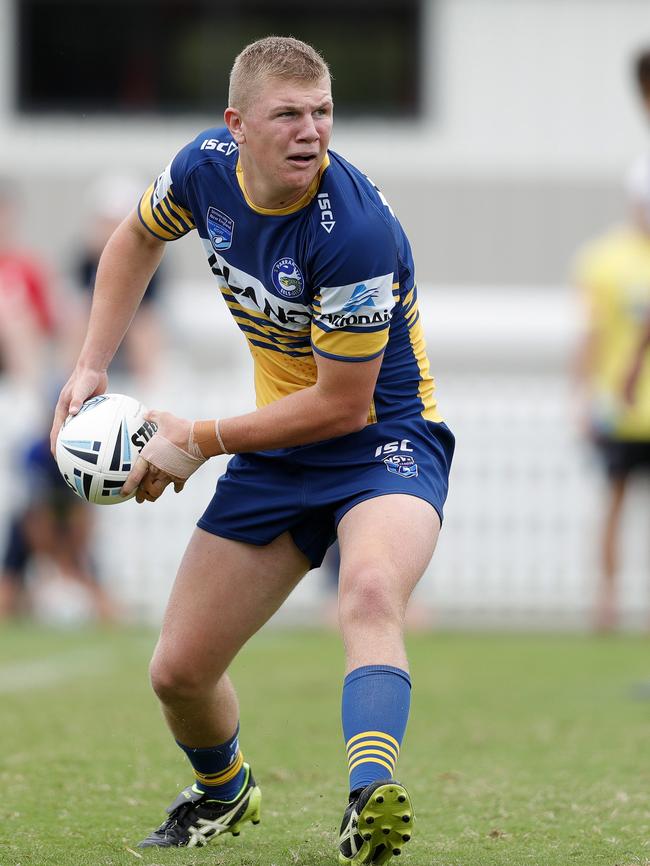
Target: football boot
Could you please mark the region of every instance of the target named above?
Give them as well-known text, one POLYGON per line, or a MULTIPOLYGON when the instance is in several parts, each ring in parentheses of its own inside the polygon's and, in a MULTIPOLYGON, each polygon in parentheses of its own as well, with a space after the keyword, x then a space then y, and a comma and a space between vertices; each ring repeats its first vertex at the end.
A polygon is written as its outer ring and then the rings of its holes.
POLYGON ((138 844, 138 848, 155 847, 195 847, 204 846, 214 838, 225 833, 238 836, 244 823, 249 821, 257 825, 260 821, 261 790, 256 784, 249 765, 244 764, 246 775, 242 788, 237 797, 229 801, 221 801, 209 798, 207 794, 192 786, 185 788, 167 809, 168 816, 161 826, 138 844))
POLYGON ((413 808, 407 791, 398 781, 388 779, 376 781, 364 788, 352 792, 341 825, 339 840, 339 864, 386 864, 391 857, 400 855, 404 845, 411 839, 414 819, 413 808))

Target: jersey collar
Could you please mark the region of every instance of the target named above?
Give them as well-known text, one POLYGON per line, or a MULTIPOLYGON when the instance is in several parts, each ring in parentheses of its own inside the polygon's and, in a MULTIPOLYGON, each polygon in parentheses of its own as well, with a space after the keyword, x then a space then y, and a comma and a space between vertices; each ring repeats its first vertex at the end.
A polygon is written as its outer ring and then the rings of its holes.
POLYGON ((237 180, 245 200, 249 207, 255 212, 266 215, 285 215, 293 213, 303 208, 313 199, 319 187, 322 176, 324 172, 330 164, 329 156, 326 154, 317 174, 307 190, 300 199, 289 206, 284 208, 272 209, 260 207, 253 203, 249 197, 245 188, 243 177, 243 169, 241 165, 241 159, 238 158, 236 169, 236 174, 237 180))

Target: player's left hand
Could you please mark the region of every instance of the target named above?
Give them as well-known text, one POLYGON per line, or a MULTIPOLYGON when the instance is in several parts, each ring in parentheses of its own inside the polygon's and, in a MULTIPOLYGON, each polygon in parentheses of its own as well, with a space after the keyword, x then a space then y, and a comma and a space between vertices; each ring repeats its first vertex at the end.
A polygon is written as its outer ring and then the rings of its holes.
POLYGON ((152 502, 159 498, 169 484, 173 482, 176 493, 183 489, 184 482, 167 474, 140 456, 127 478, 121 490, 122 496, 129 497, 134 490, 137 503, 148 501, 152 502))
POLYGON ((173 483, 175 492, 181 492, 188 477, 206 461, 192 437, 193 422, 176 417, 170 413, 152 410, 144 417, 157 425, 158 431, 145 446, 128 476, 121 490, 123 496, 130 496, 135 490, 137 502, 154 501, 161 496, 168 485, 173 483))

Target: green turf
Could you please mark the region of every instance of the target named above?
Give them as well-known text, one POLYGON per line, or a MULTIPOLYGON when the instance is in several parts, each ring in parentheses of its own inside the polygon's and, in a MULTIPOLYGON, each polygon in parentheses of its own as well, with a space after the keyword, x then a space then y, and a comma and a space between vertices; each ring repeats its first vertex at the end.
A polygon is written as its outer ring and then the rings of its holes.
MULTIPOLYGON (((242 704, 242 746, 264 790, 262 824, 199 850, 135 851, 136 842, 161 820, 163 808, 190 779, 183 758, 167 734, 147 682, 147 662, 156 636, 132 631, 56 633, 28 627, 0 627, 0 866, 154 866, 322 866, 335 863, 335 840, 345 795, 345 767, 339 725, 339 702, 342 655, 337 639, 328 633, 268 631, 257 637, 238 658, 234 672, 242 704)), ((431 866, 627 866, 650 863, 650 659, 647 640, 640 637, 486 636, 435 634, 409 637, 414 691, 411 720, 398 772, 412 793, 417 815, 416 834, 396 863, 431 866)))

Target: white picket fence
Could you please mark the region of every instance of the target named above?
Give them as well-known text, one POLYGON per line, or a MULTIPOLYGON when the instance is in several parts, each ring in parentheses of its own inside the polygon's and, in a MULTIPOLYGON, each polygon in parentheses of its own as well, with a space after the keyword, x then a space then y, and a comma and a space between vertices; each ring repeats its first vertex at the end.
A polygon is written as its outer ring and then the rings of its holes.
MULTIPOLYGON (((579 330, 579 315, 566 288, 503 290, 488 288, 444 289, 420 289, 422 314, 442 409, 458 440, 444 527, 434 560, 417 590, 413 604, 430 612, 436 624, 446 627, 582 628, 588 625, 595 593, 602 482, 596 461, 578 434, 568 368, 579 330)), ((182 495, 167 494, 154 506, 127 505, 98 509, 98 557, 106 583, 135 621, 159 622, 183 547, 213 490, 226 458, 217 458, 195 475, 182 495)), ((175 343, 166 359, 160 385, 148 394, 134 394, 150 404, 189 416, 226 415, 253 408, 250 358, 240 336, 207 286, 182 286, 167 295, 166 315, 175 343)), ((634 483, 626 506, 621 581, 622 622, 631 629, 648 625, 650 569, 647 530, 650 498, 646 479, 634 483)), ((308 574, 276 619, 287 622, 319 621, 330 591, 322 569, 308 574)), ((6 423, 0 456, 0 485, 9 492, 0 505, 0 518, 8 511, 12 490, 19 492, 19 480, 10 470, 10 446, 21 424, 6 390, 0 394, 0 410, 6 423)), ((133 383, 112 381, 112 389, 133 392, 133 383)))

